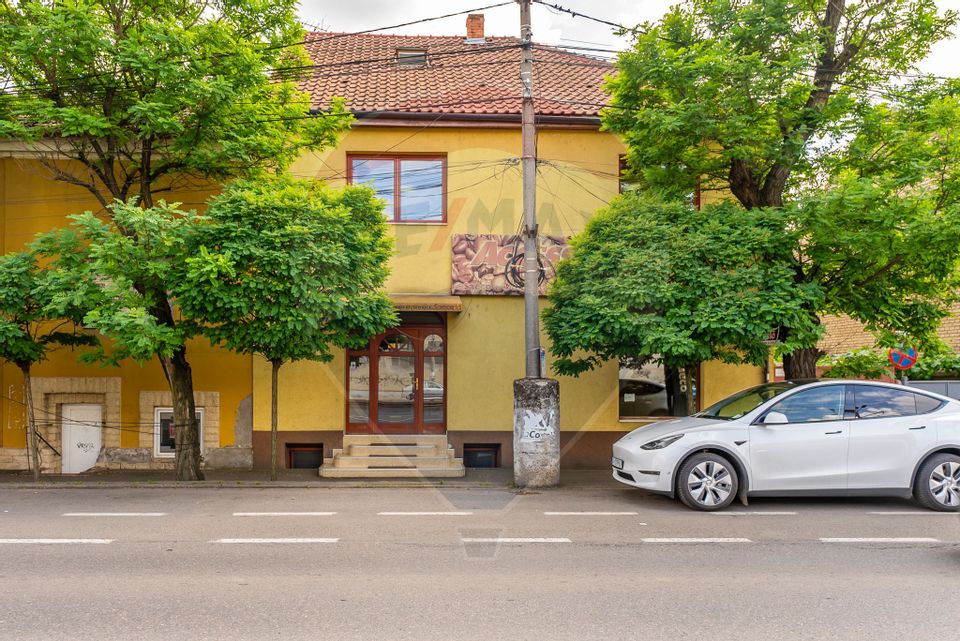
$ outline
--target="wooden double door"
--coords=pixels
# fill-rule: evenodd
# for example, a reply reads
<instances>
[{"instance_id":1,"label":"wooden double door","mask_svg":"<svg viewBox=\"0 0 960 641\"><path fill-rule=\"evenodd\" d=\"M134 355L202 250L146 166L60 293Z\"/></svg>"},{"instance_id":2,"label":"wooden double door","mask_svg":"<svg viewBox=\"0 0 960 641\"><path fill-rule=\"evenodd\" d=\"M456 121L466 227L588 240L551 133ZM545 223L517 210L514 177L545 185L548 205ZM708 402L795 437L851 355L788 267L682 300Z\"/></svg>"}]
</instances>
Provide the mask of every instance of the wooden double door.
<instances>
[{"instance_id":1,"label":"wooden double door","mask_svg":"<svg viewBox=\"0 0 960 641\"><path fill-rule=\"evenodd\" d=\"M443 434L446 430L446 334L443 325L431 326L399 327L380 334L371 340L366 350L352 350L348 352L347 373L347 433L358 434L382 433L387 434Z\"/></svg>"}]
</instances>

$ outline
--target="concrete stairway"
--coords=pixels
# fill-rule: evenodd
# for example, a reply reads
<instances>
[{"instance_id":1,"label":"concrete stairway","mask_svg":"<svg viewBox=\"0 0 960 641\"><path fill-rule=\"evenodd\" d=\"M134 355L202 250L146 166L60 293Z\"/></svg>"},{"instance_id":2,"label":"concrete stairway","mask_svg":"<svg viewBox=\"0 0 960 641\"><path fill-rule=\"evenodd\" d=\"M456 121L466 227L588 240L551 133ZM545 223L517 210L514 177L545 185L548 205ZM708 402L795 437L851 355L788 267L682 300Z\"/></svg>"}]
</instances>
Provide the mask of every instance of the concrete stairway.
<instances>
[{"instance_id":1,"label":"concrete stairway","mask_svg":"<svg viewBox=\"0 0 960 641\"><path fill-rule=\"evenodd\" d=\"M343 449L333 449L333 457L325 460L319 471L321 478L389 478L464 477L465 471L462 460L454 457L454 450L448 443L446 435L391 435L374 434L370 435L344 435Z\"/></svg>"}]
</instances>

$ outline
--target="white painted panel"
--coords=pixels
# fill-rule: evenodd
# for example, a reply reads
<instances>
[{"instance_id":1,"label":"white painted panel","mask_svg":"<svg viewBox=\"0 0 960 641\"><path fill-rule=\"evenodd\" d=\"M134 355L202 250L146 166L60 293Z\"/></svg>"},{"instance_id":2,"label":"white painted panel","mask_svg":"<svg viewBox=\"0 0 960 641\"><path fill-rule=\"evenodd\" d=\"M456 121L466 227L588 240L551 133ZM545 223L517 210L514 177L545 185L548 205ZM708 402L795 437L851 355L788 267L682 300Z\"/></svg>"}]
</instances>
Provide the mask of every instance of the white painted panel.
<instances>
[{"instance_id":1,"label":"white painted panel","mask_svg":"<svg viewBox=\"0 0 960 641\"><path fill-rule=\"evenodd\" d=\"M80 473L94 467L102 447L102 406L93 404L78 404L76 405L63 405L61 411L63 429L62 434L63 460L62 471L66 474Z\"/></svg>"}]
</instances>

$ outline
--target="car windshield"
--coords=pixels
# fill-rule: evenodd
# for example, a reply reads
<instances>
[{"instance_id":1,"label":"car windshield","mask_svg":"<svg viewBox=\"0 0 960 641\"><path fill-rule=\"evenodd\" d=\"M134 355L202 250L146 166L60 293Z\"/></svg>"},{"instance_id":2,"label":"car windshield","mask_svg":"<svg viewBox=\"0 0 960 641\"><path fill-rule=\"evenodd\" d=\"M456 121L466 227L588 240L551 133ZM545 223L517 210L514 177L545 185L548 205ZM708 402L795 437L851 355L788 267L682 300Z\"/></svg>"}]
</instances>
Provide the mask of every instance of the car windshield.
<instances>
[{"instance_id":1,"label":"car windshield","mask_svg":"<svg viewBox=\"0 0 960 641\"><path fill-rule=\"evenodd\" d=\"M722 400L699 413L699 417L723 420L734 420L743 416L767 401L787 391L797 387L796 383L788 381L765 384L746 389Z\"/></svg>"}]
</instances>

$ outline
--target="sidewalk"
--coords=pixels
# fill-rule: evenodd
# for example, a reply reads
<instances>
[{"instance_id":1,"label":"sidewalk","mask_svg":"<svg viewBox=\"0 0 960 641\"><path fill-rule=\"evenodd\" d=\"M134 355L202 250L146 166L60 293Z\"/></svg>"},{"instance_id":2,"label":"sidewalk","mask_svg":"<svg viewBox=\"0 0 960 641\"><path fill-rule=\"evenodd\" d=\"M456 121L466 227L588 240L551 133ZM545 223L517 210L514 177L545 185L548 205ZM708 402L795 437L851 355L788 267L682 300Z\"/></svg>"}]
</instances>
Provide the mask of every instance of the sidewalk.
<instances>
[{"instance_id":1,"label":"sidewalk","mask_svg":"<svg viewBox=\"0 0 960 641\"><path fill-rule=\"evenodd\" d=\"M176 481L171 471L124 471L100 470L74 475L46 475L36 484L30 472L0 472L0 489L43 489L170 488L193 489L244 488L260 489L277 488L305 488L328 489L359 488L430 488L435 487L473 489L514 489L512 468L468 469L464 478L384 479L323 479L313 470L280 470L278 480L271 482L269 470L237 471L206 471L206 481L184 482ZM613 489L622 487L609 476L609 470L562 470L560 488Z\"/></svg>"}]
</instances>

